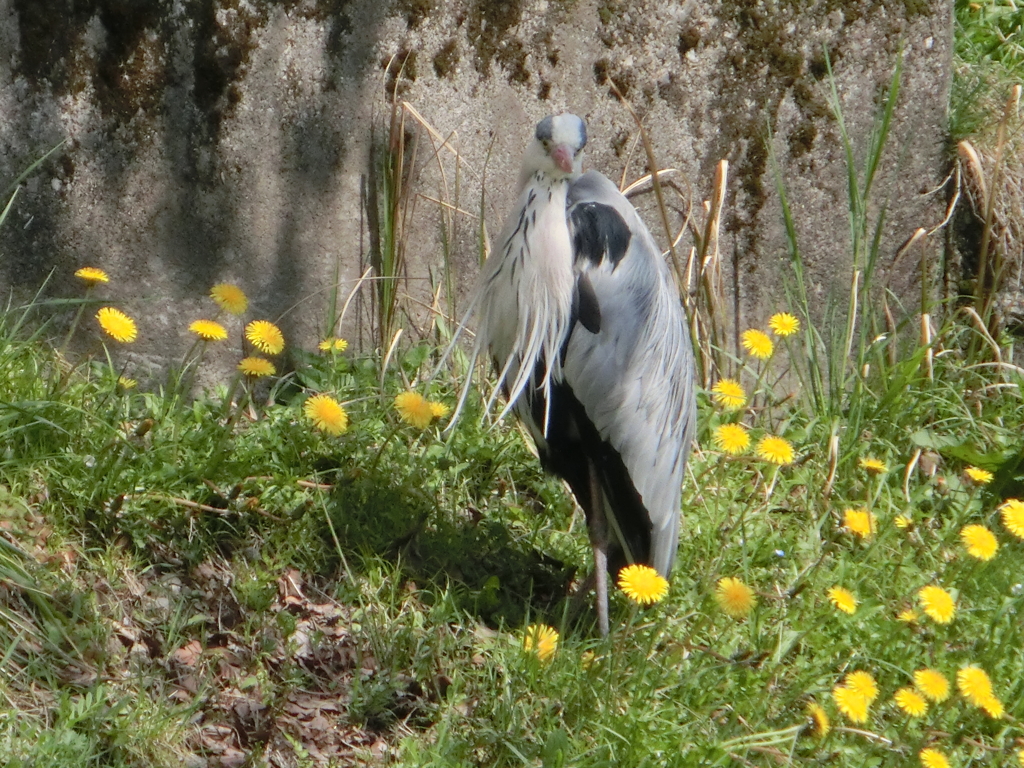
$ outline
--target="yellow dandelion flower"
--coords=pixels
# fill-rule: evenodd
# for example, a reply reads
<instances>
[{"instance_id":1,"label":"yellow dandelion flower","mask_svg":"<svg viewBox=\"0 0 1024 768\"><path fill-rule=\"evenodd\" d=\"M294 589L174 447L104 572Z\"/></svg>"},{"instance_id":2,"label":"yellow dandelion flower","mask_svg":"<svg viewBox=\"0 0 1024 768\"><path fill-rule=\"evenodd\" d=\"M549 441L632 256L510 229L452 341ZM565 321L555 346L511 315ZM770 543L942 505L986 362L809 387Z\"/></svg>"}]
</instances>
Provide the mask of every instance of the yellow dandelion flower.
<instances>
[{"instance_id":1,"label":"yellow dandelion flower","mask_svg":"<svg viewBox=\"0 0 1024 768\"><path fill-rule=\"evenodd\" d=\"M1024 539L1024 502L1017 499L1008 499L997 508L1001 513L1004 525L1017 538Z\"/></svg>"},{"instance_id":2,"label":"yellow dandelion flower","mask_svg":"<svg viewBox=\"0 0 1024 768\"><path fill-rule=\"evenodd\" d=\"M1021 766L1024 767L1024 749L1020 749L1017 753L1017 759Z\"/></svg>"},{"instance_id":3,"label":"yellow dandelion flower","mask_svg":"<svg viewBox=\"0 0 1024 768\"><path fill-rule=\"evenodd\" d=\"M913 677L916 688L928 699L936 703L940 703L946 700L950 694L950 684L945 675L935 669L923 668L913 672Z\"/></svg>"},{"instance_id":4,"label":"yellow dandelion flower","mask_svg":"<svg viewBox=\"0 0 1024 768\"><path fill-rule=\"evenodd\" d=\"M714 428L713 439L715 446L724 452L731 455L739 455L745 452L749 447L751 442L749 434L746 428L739 424L724 424Z\"/></svg>"},{"instance_id":5,"label":"yellow dandelion flower","mask_svg":"<svg viewBox=\"0 0 1024 768\"><path fill-rule=\"evenodd\" d=\"M341 338L329 337L318 344L318 348L322 351L340 352L345 351L348 347L348 341Z\"/></svg>"},{"instance_id":6,"label":"yellow dandelion flower","mask_svg":"<svg viewBox=\"0 0 1024 768\"><path fill-rule=\"evenodd\" d=\"M123 390L129 390L133 389L137 386L138 382L134 379L129 377L123 376L119 376L117 381L117 385Z\"/></svg>"},{"instance_id":7,"label":"yellow dandelion flower","mask_svg":"<svg viewBox=\"0 0 1024 768\"><path fill-rule=\"evenodd\" d=\"M906 530L913 527L913 521L911 517L901 513L894 518L894 523L896 527L902 530Z\"/></svg>"},{"instance_id":8,"label":"yellow dandelion flower","mask_svg":"<svg viewBox=\"0 0 1024 768\"><path fill-rule=\"evenodd\" d=\"M109 276L104 270L92 267L84 267L77 270L74 275L91 285L99 283L109 283Z\"/></svg>"},{"instance_id":9,"label":"yellow dandelion flower","mask_svg":"<svg viewBox=\"0 0 1024 768\"><path fill-rule=\"evenodd\" d=\"M739 579L734 577L727 577L720 579L716 588L715 599L720 608L731 617L739 619L748 615L756 604L757 600L754 591Z\"/></svg>"},{"instance_id":10,"label":"yellow dandelion flower","mask_svg":"<svg viewBox=\"0 0 1024 768\"><path fill-rule=\"evenodd\" d=\"M201 339L207 341L212 341L223 340L227 338L227 331L221 324L214 321L201 319L195 321L190 324L188 329L197 335Z\"/></svg>"},{"instance_id":11,"label":"yellow dandelion flower","mask_svg":"<svg viewBox=\"0 0 1024 768\"><path fill-rule=\"evenodd\" d=\"M662 600L668 592L669 584L654 568L641 564L632 564L620 570L617 582L619 587L631 601L643 605L648 605Z\"/></svg>"},{"instance_id":12,"label":"yellow dandelion flower","mask_svg":"<svg viewBox=\"0 0 1024 768\"><path fill-rule=\"evenodd\" d=\"M741 409L746 403L747 399L746 394L742 386L735 379L725 378L719 380L712 388L712 397L715 402L722 407L731 410Z\"/></svg>"},{"instance_id":13,"label":"yellow dandelion flower","mask_svg":"<svg viewBox=\"0 0 1024 768\"><path fill-rule=\"evenodd\" d=\"M960 535L969 555L983 561L989 561L994 558L999 546L997 539L991 531L983 525L966 525L961 531Z\"/></svg>"},{"instance_id":14,"label":"yellow dandelion flower","mask_svg":"<svg viewBox=\"0 0 1024 768\"><path fill-rule=\"evenodd\" d=\"M843 683L846 687L864 697L868 704L872 703L877 697L879 692L875 678L868 672L861 670L848 673Z\"/></svg>"},{"instance_id":15,"label":"yellow dandelion flower","mask_svg":"<svg viewBox=\"0 0 1024 768\"><path fill-rule=\"evenodd\" d=\"M945 754L938 750L933 748L924 748L919 753L919 758L923 768L950 768L950 763Z\"/></svg>"},{"instance_id":16,"label":"yellow dandelion flower","mask_svg":"<svg viewBox=\"0 0 1024 768\"><path fill-rule=\"evenodd\" d=\"M285 344L282 332L275 324L264 320L257 320L249 323L245 329L245 337L258 349L267 354L276 355L283 351Z\"/></svg>"},{"instance_id":17,"label":"yellow dandelion flower","mask_svg":"<svg viewBox=\"0 0 1024 768\"><path fill-rule=\"evenodd\" d=\"M990 699L994 697L992 682L987 674L980 666L970 665L959 670L956 677L957 690L973 705L980 707Z\"/></svg>"},{"instance_id":18,"label":"yellow dandelion flower","mask_svg":"<svg viewBox=\"0 0 1024 768\"><path fill-rule=\"evenodd\" d=\"M212 287L210 293L210 297L224 310L234 315L239 316L245 313L248 307L248 300L244 292L237 285L226 283L220 283Z\"/></svg>"},{"instance_id":19,"label":"yellow dandelion flower","mask_svg":"<svg viewBox=\"0 0 1024 768\"><path fill-rule=\"evenodd\" d=\"M434 414L428 401L418 393L412 391L408 391L395 396L394 404L402 421L420 429L426 428L434 418Z\"/></svg>"},{"instance_id":20,"label":"yellow dandelion flower","mask_svg":"<svg viewBox=\"0 0 1024 768\"><path fill-rule=\"evenodd\" d=\"M898 621L909 624L917 622L920 617L916 610L910 609L903 609L897 616Z\"/></svg>"},{"instance_id":21,"label":"yellow dandelion flower","mask_svg":"<svg viewBox=\"0 0 1024 768\"><path fill-rule=\"evenodd\" d=\"M324 394L319 394L307 399L303 407L303 411L306 417L313 421L315 427L331 435L340 435L347 430L349 420L346 411L334 398Z\"/></svg>"},{"instance_id":22,"label":"yellow dandelion flower","mask_svg":"<svg viewBox=\"0 0 1024 768\"><path fill-rule=\"evenodd\" d=\"M941 624L948 624L955 616L955 602L951 594L946 590L938 586L930 585L919 590L918 595L923 611L933 620Z\"/></svg>"},{"instance_id":23,"label":"yellow dandelion flower","mask_svg":"<svg viewBox=\"0 0 1024 768\"><path fill-rule=\"evenodd\" d=\"M774 346L770 337L762 331L754 329L749 329L741 334L741 342L743 347L754 357L760 359L765 359L770 358L774 350Z\"/></svg>"},{"instance_id":24,"label":"yellow dandelion flower","mask_svg":"<svg viewBox=\"0 0 1024 768\"><path fill-rule=\"evenodd\" d=\"M886 464L880 460L872 457L861 457L858 462L861 468L873 474L881 474L887 472L888 468Z\"/></svg>"},{"instance_id":25,"label":"yellow dandelion flower","mask_svg":"<svg viewBox=\"0 0 1024 768\"><path fill-rule=\"evenodd\" d=\"M965 475L974 483L978 485L985 485L989 483L993 480L994 476L992 472L973 466L965 468Z\"/></svg>"},{"instance_id":26,"label":"yellow dandelion flower","mask_svg":"<svg viewBox=\"0 0 1024 768\"><path fill-rule=\"evenodd\" d=\"M236 367L245 375L253 378L257 378L274 375L276 372L276 368L272 362L264 358L253 356L243 358Z\"/></svg>"},{"instance_id":27,"label":"yellow dandelion flower","mask_svg":"<svg viewBox=\"0 0 1024 768\"><path fill-rule=\"evenodd\" d=\"M103 331L117 342L130 343L137 338L137 327L135 321L127 315L116 308L104 307L97 312L96 317Z\"/></svg>"},{"instance_id":28,"label":"yellow dandelion flower","mask_svg":"<svg viewBox=\"0 0 1024 768\"><path fill-rule=\"evenodd\" d=\"M830 732L831 728L830 720L827 713L823 707L812 700L806 707L806 713L810 719L811 733L818 738L823 738Z\"/></svg>"},{"instance_id":29,"label":"yellow dandelion flower","mask_svg":"<svg viewBox=\"0 0 1024 768\"><path fill-rule=\"evenodd\" d=\"M866 723L868 719L870 703L863 695L845 686L840 685L833 688L832 694L838 710L853 723L858 724Z\"/></svg>"},{"instance_id":30,"label":"yellow dandelion flower","mask_svg":"<svg viewBox=\"0 0 1024 768\"><path fill-rule=\"evenodd\" d=\"M439 419L447 416L450 411L450 407L444 403L433 401L429 401L430 410L434 418L438 418Z\"/></svg>"},{"instance_id":31,"label":"yellow dandelion flower","mask_svg":"<svg viewBox=\"0 0 1024 768\"><path fill-rule=\"evenodd\" d=\"M773 315L768 322L769 329L778 336L783 337L789 336L798 332L800 328L800 320L792 314L783 312Z\"/></svg>"},{"instance_id":32,"label":"yellow dandelion flower","mask_svg":"<svg viewBox=\"0 0 1024 768\"><path fill-rule=\"evenodd\" d=\"M535 654L542 661L547 661L553 656L557 649L559 638L558 631L548 625L534 624L527 627L523 639L523 647L526 652Z\"/></svg>"},{"instance_id":33,"label":"yellow dandelion flower","mask_svg":"<svg viewBox=\"0 0 1024 768\"><path fill-rule=\"evenodd\" d=\"M784 438L776 436L769 435L760 440L755 449L755 454L760 458L764 460L781 466L791 463L794 459L795 454L792 444Z\"/></svg>"},{"instance_id":34,"label":"yellow dandelion flower","mask_svg":"<svg viewBox=\"0 0 1024 768\"><path fill-rule=\"evenodd\" d=\"M830 602L839 610L851 615L855 613L858 601L854 594L843 587L835 586L828 590L827 595Z\"/></svg>"},{"instance_id":35,"label":"yellow dandelion flower","mask_svg":"<svg viewBox=\"0 0 1024 768\"><path fill-rule=\"evenodd\" d=\"M1003 704L996 696L992 695L981 702L979 706L987 715L994 719L1001 719L1005 713L1005 709Z\"/></svg>"},{"instance_id":36,"label":"yellow dandelion flower","mask_svg":"<svg viewBox=\"0 0 1024 768\"><path fill-rule=\"evenodd\" d=\"M877 519L875 515L865 508L854 509L850 508L844 510L843 521L843 526L857 536L863 539L870 539L873 535L877 527Z\"/></svg>"},{"instance_id":37,"label":"yellow dandelion flower","mask_svg":"<svg viewBox=\"0 0 1024 768\"><path fill-rule=\"evenodd\" d=\"M907 714L913 717L920 717L927 713L928 707L928 703L921 693L912 688L905 687L898 690L894 696L894 700L897 706Z\"/></svg>"}]
</instances>

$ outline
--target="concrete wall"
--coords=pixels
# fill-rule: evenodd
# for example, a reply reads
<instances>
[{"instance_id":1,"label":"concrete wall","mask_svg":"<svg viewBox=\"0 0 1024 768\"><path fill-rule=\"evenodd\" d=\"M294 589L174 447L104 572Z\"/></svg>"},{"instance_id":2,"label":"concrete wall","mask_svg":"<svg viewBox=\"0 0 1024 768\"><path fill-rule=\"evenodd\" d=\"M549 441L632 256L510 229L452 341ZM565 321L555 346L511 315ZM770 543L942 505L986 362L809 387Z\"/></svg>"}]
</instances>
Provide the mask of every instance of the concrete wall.
<instances>
[{"instance_id":1,"label":"concrete wall","mask_svg":"<svg viewBox=\"0 0 1024 768\"><path fill-rule=\"evenodd\" d=\"M59 141L68 143L26 183L0 236L0 284L31 292L55 269L50 294L77 295L72 272L81 265L100 266L114 277L101 291L140 320L140 340L130 348L139 361L158 366L189 343L187 323L212 312L205 293L215 281L238 281L253 299L252 317L279 318L289 342L311 347L323 329L334 274L351 281L364 271L373 241L365 212L373 142L386 148L393 98L410 103L449 144L445 149L405 112L407 215L407 278L400 290L424 300L443 271L442 217L447 225L448 254L464 292L475 276L482 179L487 229L496 234L511 203L521 154L537 120L549 113L570 109L588 120L590 165L617 179L633 179L647 169L631 117L607 87L609 77L643 116L661 166L680 169L676 182L697 207L709 194L715 165L723 158L731 163L721 241L724 312L739 331L786 307L782 276L790 274L774 173L766 149L769 134L787 186L815 300L822 303L834 288L845 294L851 271L844 157L829 103L823 47L830 52L849 133L862 150L902 46L904 73L896 119L878 183L878 199L889 206L882 245L883 268L913 229L937 225L944 212L945 118L951 71L952 4L941 0L699 3L634 0L463 0L445 4L437 0L0 0L0 189ZM914 305L917 255L885 278ZM346 319L345 335L365 338L370 308L366 302ZM647 195L636 198L657 238L665 238ZM938 236L927 246L937 266L942 248ZM675 195L675 227L686 209ZM408 330L427 327L422 312Z\"/></svg>"}]
</instances>

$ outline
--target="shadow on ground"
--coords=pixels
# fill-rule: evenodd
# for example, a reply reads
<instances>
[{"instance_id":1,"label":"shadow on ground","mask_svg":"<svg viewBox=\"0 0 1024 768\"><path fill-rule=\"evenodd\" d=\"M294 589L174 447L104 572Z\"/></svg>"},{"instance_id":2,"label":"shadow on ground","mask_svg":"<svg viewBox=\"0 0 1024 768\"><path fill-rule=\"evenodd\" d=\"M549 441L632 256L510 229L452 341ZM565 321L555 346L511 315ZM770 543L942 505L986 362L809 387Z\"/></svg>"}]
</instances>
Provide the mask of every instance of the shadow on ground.
<instances>
[{"instance_id":1,"label":"shadow on ground","mask_svg":"<svg viewBox=\"0 0 1024 768\"><path fill-rule=\"evenodd\" d=\"M365 476L337 487L329 504L330 518L342 551L385 558L396 563L409 579L452 591L460 607L491 626L520 626L528 618L546 618L554 623L576 573L576 568L536 549L525 535L516 537L505 522L486 518L473 508L459 511L443 510L423 491L390 485L385 478Z\"/></svg>"}]
</instances>

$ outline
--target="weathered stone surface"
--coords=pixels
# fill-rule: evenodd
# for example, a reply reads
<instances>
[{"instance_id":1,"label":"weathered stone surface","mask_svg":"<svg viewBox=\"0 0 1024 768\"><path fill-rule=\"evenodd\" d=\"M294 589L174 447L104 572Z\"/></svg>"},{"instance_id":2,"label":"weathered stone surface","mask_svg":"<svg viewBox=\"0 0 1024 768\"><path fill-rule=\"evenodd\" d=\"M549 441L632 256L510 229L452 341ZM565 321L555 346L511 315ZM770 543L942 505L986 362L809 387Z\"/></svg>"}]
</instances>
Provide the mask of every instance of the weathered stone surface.
<instances>
[{"instance_id":1,"label":"weathered stone surface","mask_svg":"<svg viewBox=\"0 0 1024 768\"><path fill-rule=\"evenodd\" d=\"M279 319L289 341L310 347L325 328L330 287L338 274L343 298L368 263L375 238L366 209L372 170L371 143L385 148L393 96L412 105L459 154L459 163L406 112L407 253L402 293L425 300L443 273L442 215L446 215L448 254L463 292L475 276L481 179L486 178L485 219L495 235L514 196L519 158L537 120L548 113L570 109L589 120L589 163L615 179L639 177L647 167L641 150L631 150L635 124L606 85L609 77L643 116L661 165L680 169L679 183L697 205L709 195L715 164L724 157L731 165L721 240L724 307L735 329L760 323L785 304L782 284L789 266L775 177L766 148L769 134L787 188L816 302L847 289L850 265L845 166L836 123L828 107L824 47L829 50L850 136L862 151L901 47L905 56L899 104L875 197L889 206L881 250L885 272L899 244L918 227L930 228L943 219L944 135L951 53L951 5L941 0L669 3L652 0L439 1L435 0L175 0L0 0L0 185L62 140L68 144L24 184L0 238L0 282L21 292L32 291L55 269L49 292L74 296L73 269L85 265L103 266L115 278L104 294L141 319L141 336L131 353L155 364L182 352L189 320L212 314L206 292L215 281L236 280L254 300L250 315ZM917 257L883 278L913 306ZM366 339L371 307L367 300L346 318L344 333ZM655 235L665 241L650 200L637 198ZM421 331L427 316L407 302ZM938 266L940 241L927 245Z\"/></svg>"}]
</instances>

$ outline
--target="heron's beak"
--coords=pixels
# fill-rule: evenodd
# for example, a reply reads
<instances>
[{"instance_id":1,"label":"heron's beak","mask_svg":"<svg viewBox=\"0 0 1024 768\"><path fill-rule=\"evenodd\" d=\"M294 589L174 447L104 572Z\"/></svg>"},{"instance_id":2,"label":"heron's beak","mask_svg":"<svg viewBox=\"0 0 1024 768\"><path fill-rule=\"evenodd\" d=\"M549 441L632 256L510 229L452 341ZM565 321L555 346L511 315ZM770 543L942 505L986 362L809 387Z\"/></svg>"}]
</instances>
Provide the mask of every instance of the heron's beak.
<instances>
[{"instance_id":1,"label":"heron's beak","mask_svg":"<svg viewBox=\"0 0 1024 768\"><path fill-rule=\"evenodd\" d=\"M574 153L568 144L559 144L552 149L550 154L557 168L565 173L573 173L573 167Z\"/></svg>"}]
</instances>

